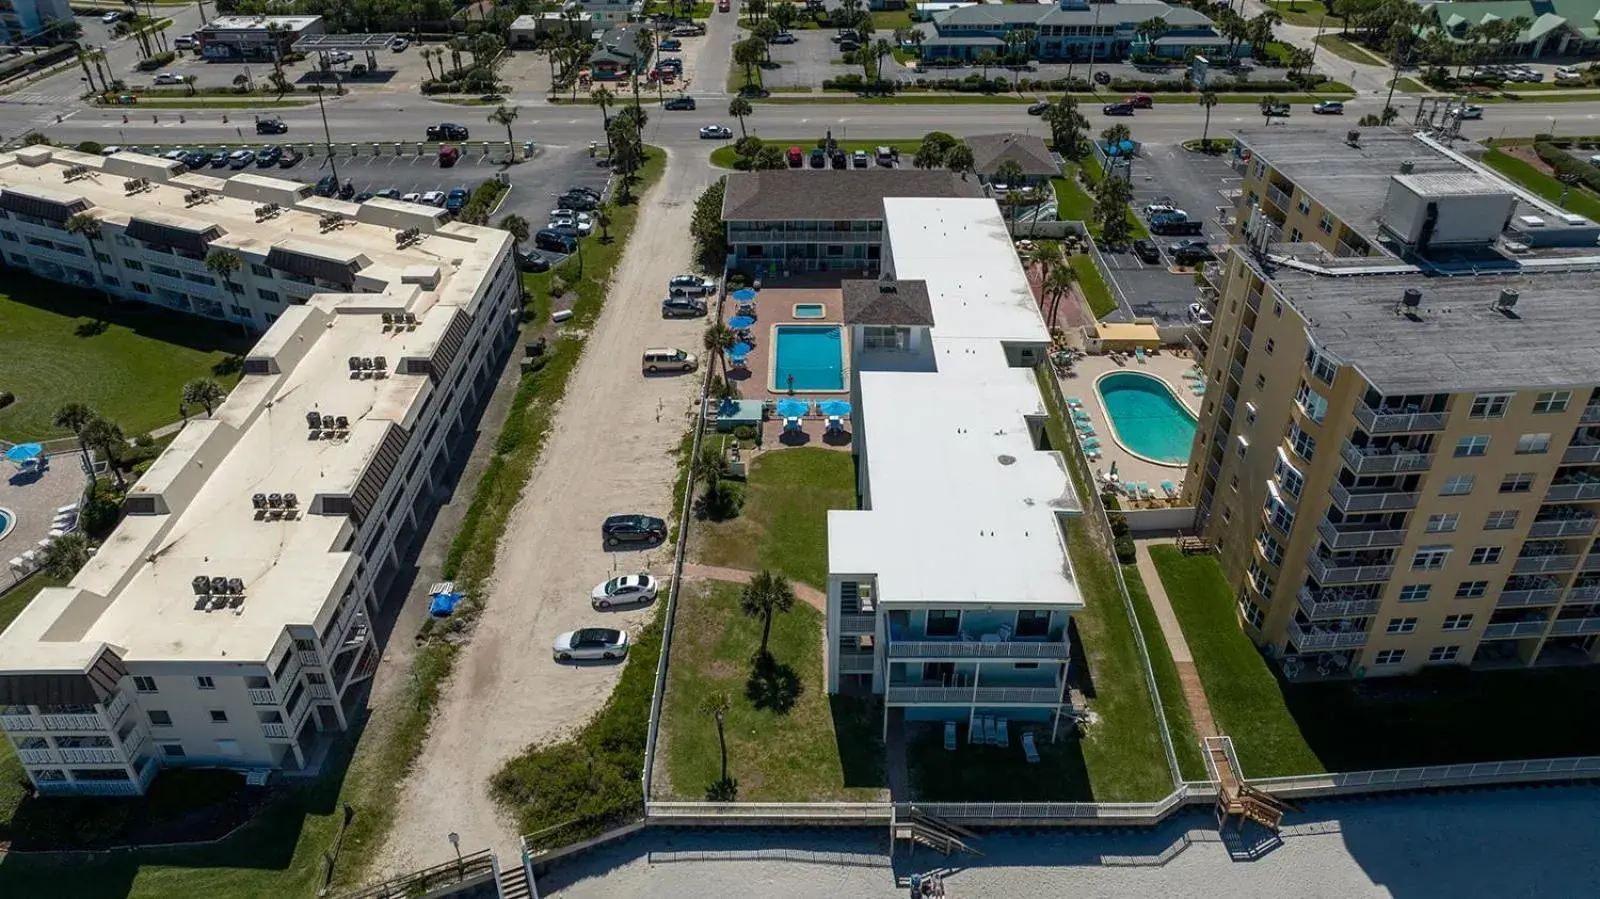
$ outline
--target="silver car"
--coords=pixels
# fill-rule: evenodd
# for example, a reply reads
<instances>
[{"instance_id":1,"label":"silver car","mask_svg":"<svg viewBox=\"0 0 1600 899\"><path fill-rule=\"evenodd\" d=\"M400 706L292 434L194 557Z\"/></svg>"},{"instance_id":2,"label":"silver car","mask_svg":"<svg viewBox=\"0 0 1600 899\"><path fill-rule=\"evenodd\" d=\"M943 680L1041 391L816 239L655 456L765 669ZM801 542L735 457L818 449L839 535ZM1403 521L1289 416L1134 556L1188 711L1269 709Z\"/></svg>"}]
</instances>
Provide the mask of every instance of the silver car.
<instances>
[{"instance_id":1,"label":"silver car","mask_svg":"<svg viewBox=\"0 0 1600 899\"><path fill-rule=\"evenodd\" d=\"M614 605L641 603L649 603L656 598L658 587L658 581L647 573L615 577L595 587L591 595L591 602L595 609L607 609Z\"/></svg>"},{"instance_id":2,"label":"silver car","mask_svg":"<svg viewBox=\"0 0 1600 899\"><path fill-rule=\"evenodd\" d=\"M554 658L561 661L586 660L613 660L626 657L629 647L629 639L626 631L607 628L585 628L561 634L556 638L553 649Z\"/></svg>"}]
</instances>

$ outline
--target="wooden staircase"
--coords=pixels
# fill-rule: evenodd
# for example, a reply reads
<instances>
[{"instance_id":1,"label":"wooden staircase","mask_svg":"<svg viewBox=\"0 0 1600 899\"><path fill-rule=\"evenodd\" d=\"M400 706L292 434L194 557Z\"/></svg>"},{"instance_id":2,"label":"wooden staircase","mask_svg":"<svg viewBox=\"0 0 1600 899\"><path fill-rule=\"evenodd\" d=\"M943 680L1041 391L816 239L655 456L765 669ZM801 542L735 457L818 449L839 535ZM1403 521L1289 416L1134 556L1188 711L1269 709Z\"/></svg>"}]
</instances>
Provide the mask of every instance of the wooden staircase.
<instances>
[{"instance_id":1,"label":"wooden staircase","mask_svg":"<svg viewBox=\"0 0 1600 899\"><path fill-rule=\"evenodd\" d=\"M959 851L981 857L983 853L972 846L970 842L979 839L978 835L947 820L923 812L913 807L905 818L893 818L891 826L892 841L906 840L915 846L920 845L937 850L947 856Z\"/></svg>"},{"instance_id":2,"label":"wooden staircase","mask_svg":"<svg viewBox=\"0 0 1600 899\"><path fill-rule=\"evenodd\" d=\"M501 870L499 881L499 899L537 899L537 895L527 878L525 870L520 863Z\"/></svg>"},{"instance_id":3,"label":"wooden staircase","mask_svg":"<svg viewBox=\"0 0 1600 899\"><path fill-rule=\"evenodd\" d=\"M1217 814L1219 828L1225 828L1230 820L1236 821L1235 830L1242 828L1244 820L1252 821L1275 834L1279 832L1283 815L1288 811L1299 810L1293 804L1245 783L1230 737L1218 736L1204 739L1205 762L1212 779L1217 785Z\"/></svg>"}]
</instances>

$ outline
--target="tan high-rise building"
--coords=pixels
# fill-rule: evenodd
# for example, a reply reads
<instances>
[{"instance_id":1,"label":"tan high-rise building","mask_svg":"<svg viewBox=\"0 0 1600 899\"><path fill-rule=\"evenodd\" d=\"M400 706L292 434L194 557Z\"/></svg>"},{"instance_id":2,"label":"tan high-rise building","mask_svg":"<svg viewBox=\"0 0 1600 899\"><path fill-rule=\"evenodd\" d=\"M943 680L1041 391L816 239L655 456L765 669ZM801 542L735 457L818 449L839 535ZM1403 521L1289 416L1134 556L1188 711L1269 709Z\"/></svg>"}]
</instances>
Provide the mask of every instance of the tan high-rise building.
<instances>
[{"instance_id":1,"label":"tan high-rise building","mask_svg":"<svg viewBox=\"0 0 1600 899\"><path fill-rule=\"evenodd\" d=\"M1187 483L1204 533L1217 544L1249 635L1284 659L1286 671L1390 675L1445 664L1491 667L1593 662L1600 658L1600 552L1591 553L1600 499L1600 227L1524 192L1465 157L1429 139L1378 128L1338 135L1273 128L1240 132L1242 187L1235 244L1206 277L1214 324L1192 335L1208 381Z\"/></svg>"}]
</instances>

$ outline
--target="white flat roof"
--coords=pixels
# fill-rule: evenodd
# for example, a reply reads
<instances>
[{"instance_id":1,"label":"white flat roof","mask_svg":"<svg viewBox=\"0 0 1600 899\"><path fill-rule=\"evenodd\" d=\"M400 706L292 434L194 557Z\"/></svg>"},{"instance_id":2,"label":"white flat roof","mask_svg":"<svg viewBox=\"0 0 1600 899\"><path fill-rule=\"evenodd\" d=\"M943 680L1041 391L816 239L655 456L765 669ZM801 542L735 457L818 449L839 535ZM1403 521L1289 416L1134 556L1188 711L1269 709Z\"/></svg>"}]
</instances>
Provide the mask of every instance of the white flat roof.
<instances>
[{"instance_id":1,"label":"white flat roof","mask_svg":"<svg viewBox=\"0 0 1600 899\"><path fill-rule=\"evenodd\" d=\"M1026 419L1047 414L1032 369L1010 366L1004 347L1009 343L1043 349L1051 342L996 204L990 199L885 199L889 268L897 279L926 281L935 323L930 333L936 371L861 371L859 410L870 493L865 510L829 512L829 562L832 573L876 575L878 601L1006 603L1082 607L1057 515L1082 510L1060 453L1035 450Z\"/></svg>"},{"instance_id":2,"label":"white flat roof","mask_svg":"<svg viewBox=\"0 0 1600 899\"><path fill-rule=\"evenodd\" d=\"M313 15L305 16L276 16L233 15L227 16L213 17L206 26L202 26L202 30L265 30L269 23L277 25L281 29L292 31L302 30L319 21L322 17Z\"/></svg>"}]
</instances>

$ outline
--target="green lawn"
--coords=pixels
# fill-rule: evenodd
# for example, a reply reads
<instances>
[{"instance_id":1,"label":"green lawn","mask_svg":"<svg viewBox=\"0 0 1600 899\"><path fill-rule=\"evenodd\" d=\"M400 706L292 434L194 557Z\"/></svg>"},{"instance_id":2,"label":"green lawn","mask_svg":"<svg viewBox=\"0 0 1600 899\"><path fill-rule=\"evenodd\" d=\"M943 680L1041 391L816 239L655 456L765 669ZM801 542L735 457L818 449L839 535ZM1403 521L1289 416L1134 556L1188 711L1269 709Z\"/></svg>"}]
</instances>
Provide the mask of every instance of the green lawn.
<instances>
[{"instance_id":1,"label":"green lawn","mask_svg":"<svg viewBox=\"0 0 1600 899\"><path fill-rule=\"evenodd\" d=\"M1343 21L1340 16L1329 13L1327 7L1319 0L1275 0L1269 4L1282 16L1285 24L1297 26L1316 27L1325 24L1329 30L1338 29Z\"/></svg>"},{"instance_id":2,"label":"green lawn","mask_svg":"<svg viewBox=\"0 0 1600 899\"><path fill-rule=\"evenodd\" d=\"M1118 304L1092 257L1085 254L1075 254L1069 258L1069 263L1078 275L1078 283L1094 317L1098 320L1118 308Z\"/></svg>"},{"instance_id":3,"label":"green lawn","mask_svg":"<svg viewBox=\"0 0 1600 899\"><path fill-rule=\"evenodd\" d=\"M1326 770L1303 736L1298 723L1290 712L1273 671L1237 622L1236 603L1214 555L1184 556L1173 546L1152 546L1151 554L1193 656L1219 731L1233 739L1245 776L1255 778L1316 773Z\"/></svg>"},{"instance_id":4,"label":"green lawn","mask_svg":"<svg viewBox=\"0 0 1600 899\"><path fill-rule=\"evenodd\" d=\"M884 34L875 34L874 39L881 38L893 41L893 31L902 28L910 28L913 24L910 17L910 9L900 9L902 10L879 11L870 12L875 28L880 32L888 32Z\"/></svg>"},{"instance_id":5,"label":"green lawn","mask_svg":"<svg viewBox=\"0 0 1600 899\"><path fill-rule=\"evenodd\" d=\"M737 782L739 801L870 801L880 799L886 787L880 731L883 711L875 702L827 695L823 654L824 614L804 602L774 617L769 646L774 665L759 670L752 662L760 642L761 622L739 611L739 585L712 581L679 594L663 716L663 728L670 786L676 798L701 801L710 785L721 777L716 721L698 710L702 698L720 690L732 700L725 724L729 758L729 776Z\"/></svg>"},{"instance_id":6,"label":"green lawn","mask_svg":"<svg viewBox=\"0 0 1600 899\"><path fill-rule=\"evenodd\" d=\"M1507 177L1553 203L1560 200L1565 186L1550 175L1541 171L1532 164L1495 148L1491 148L1483 155L1483 161ZM1575 184L1568 193L1566 208L1594 220L1600 220L1600 199Z\"/></svg>"},{"instance_id":7,"label":"green lawn","mask_svg":"<svg viewBox=\"0 0 1600 899\"><path fill-rule=\"evenodd\" d=\"M1122 565L1122 572L1144 640L1181 773L1185 780L1196 781L1208 778L1197 734L1178 672L1146 588L1136 565Z\"/></svg>"},{"instance_id":8,"label":"green lawn","mask_svg":"<svg viewBox=\"0 0 1600 899\"><path fill-rule=\"evenodd\" d=\"M1322 36L1316 40L1320 47L1348 61L1366 65L1383 65L1381 59L1364 50L1340 35L1329 33Z\"/></svg>"},{"instance_id":9,"label":"green lawn","mask_svg":"<svg viewBox=\"0 0 1600 899\"><path fill-rule=\"evenodd\" d=\"M793 580L825 591L827 572L827 510L856 508L855 473L852 454L829 449L803 447L772 450L757 455L745 488L743 509L738 517L723 522L699 522L690 530L694 558L703 564L751 570L770 569Z\"/></svg>"},{"instance_id":10,"label":"green lawn","mask_svg":"<svg viewBox=\"0 0 1600 899\"><path fill-rule=\"evenodd\" d=\"M197 377L215 377L229 388L238 380L228 363L230 356L245 352L254 342L238 329L179 312L135 304L111 306L100 293L81 290L9 270L0 293L0 389L16 394L16 402L0 411L0 438L16 441L64 436L50 421L56 409L67 402L82 402L119 424L130 437L179 420L178 405L182 384Z\"/></svg>"}]
</instances>

